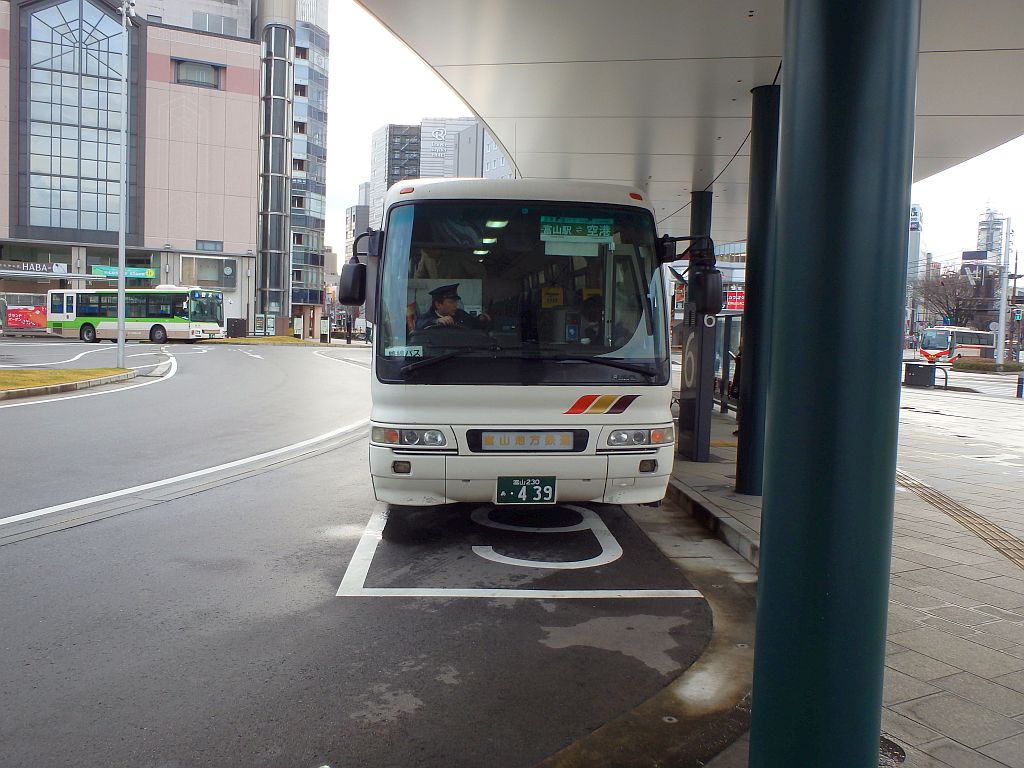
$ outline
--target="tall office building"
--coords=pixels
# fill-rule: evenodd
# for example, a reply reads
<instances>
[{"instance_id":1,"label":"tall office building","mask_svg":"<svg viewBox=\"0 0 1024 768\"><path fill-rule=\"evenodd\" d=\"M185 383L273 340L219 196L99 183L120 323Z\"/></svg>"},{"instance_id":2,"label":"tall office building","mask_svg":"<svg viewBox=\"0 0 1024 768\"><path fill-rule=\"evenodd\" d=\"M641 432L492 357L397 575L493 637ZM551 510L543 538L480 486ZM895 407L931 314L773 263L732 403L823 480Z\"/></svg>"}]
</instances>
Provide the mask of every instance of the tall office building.
<instances>
[{"instance_id":1,"label":"tall office building","mask_svg":"<svg viewBox=\"0 0 1024 768\"><path fill-rule=\"evenodd\" d=\"M986 251L993 255L989 258L1001 259L1003 254L1004 240L1005 233L1008 228L1009 220L999 212L991 208L987 208L985 212L979 217L977 244L977 251Z\"/></svg>"},{"instance_id":2,"label":"tall office building","mask_svg":"<svg viewBox=\"0 0 1024 768\"><path fill-rule=\"evenodd\" d=\"M319 308L324 305L325 272L324 255L328 68L329 57L328 18L328 0L298 0L297 10L294 81L291 191L291 312L293 316L303 315L305 323L316 323Z\"/></svg>"},{"instance_id":3,"label":"tall office building","mask_svg":"<svg viewBox=\"0 0 1024 768\"><path fill-rule=\"evenodd\" d=\"M380 229L383 212L383 202L388 188L399 181L412 178L464 177L513 178L514 172L499 146L475 118L426 118L418 125L386 125L374 132L371 147L371 178L368 191L369 227Z\"/></svg>"},{"instance_id":4,"label":"tall office building","mask_svg":"<svg viewBox=\"0 0 1024 768\"><path fill-rule=\"evenodd\" d=\"M400 180L418 177L420 172L420 149L421 131L419 125L403 125L389 124L378 129L373 133L371 143L371 175L369 183L369 225L375 229L381 228L384 197L389 187Z\"/></svg>"}]
</instances>

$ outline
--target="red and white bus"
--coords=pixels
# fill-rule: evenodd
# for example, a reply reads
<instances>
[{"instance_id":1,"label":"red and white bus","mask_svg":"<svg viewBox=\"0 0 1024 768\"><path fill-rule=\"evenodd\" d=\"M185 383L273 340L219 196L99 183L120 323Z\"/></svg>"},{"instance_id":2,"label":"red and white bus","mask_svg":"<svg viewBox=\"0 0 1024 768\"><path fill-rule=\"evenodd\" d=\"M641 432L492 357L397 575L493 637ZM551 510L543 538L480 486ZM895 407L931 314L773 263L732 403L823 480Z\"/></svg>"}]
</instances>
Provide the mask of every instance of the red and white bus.
<instances>
[{"instance_id":1,"label":"red and white bus","mask_svg":"<svg viewBox=\"0 0 1024 768\"><path fill-rule=\"evenodd\" d=\"M921 333L920 353L929 363L950 362L962 357L993 357L995 345L994 333L990 331L983 331L962 327L945 326L928 328Z\"/></svg>"}]
</instances>

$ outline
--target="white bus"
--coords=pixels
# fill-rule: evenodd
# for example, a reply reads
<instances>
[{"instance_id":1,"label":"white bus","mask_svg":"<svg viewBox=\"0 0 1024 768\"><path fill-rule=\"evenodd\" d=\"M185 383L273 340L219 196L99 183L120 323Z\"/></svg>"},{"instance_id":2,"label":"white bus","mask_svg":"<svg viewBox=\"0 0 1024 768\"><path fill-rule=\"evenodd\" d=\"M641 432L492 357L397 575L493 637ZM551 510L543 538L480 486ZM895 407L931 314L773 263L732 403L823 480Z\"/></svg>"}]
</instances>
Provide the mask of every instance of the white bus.
<instances>
[{"instance_id":1,"label":"white bus","mask_svg":"<svg viewBox=\"0 0 1024 768\"><path fill-rule=\"evenodd\" d=\"M173 339L193 341L206 338L225 338L222 291L165 285L152 289L128 289L125 293L125 338L144 340L160 343ZM94 342L103 339L117 340L117 289L82 290L60 289L48 291L47 316L47 331L52 334Z\"/></svg>"},{"instance_id":2,"label":"white bus","mask_svg":"<svg viewBox=\"0 0 1024 768\"><path fill-rule=\"evenodd\" d=\"M947 361L951 362L962 357L994 357L995 343L995 334L990 331L983 331L962 327L945 326L927 328L922 331L920 346L921 355L929 362Z\"/></svg>"},{"instance_id":3,"label":"white bus","mask_svg":"<svg viewBox=\"0 0 1024 768\"><path fill-rule=\"evenodd\" d=\"M667 328L668 312L659 265L670 258L669 239L657 240L653 210L636 189L599 184L513 180L407 180L392 187L385 200L384 232L370 234L370 265L347 264L338 290L341 303L359 303L366 289L367 319L373 326L370 468L376 499L396 505L425 506L459 502L510 504L552 504L558 502L650 503L663 499L674 460L671 375Z\"/></svg>"}]
</instances>

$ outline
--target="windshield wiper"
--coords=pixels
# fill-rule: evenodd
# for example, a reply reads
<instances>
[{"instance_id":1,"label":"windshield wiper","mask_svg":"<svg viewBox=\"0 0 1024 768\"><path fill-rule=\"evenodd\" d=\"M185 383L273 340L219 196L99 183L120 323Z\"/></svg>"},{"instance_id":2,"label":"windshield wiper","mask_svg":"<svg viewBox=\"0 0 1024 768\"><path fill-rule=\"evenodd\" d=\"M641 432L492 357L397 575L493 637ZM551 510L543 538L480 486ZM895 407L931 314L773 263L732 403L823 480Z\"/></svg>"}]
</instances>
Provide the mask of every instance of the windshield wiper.
<instances>
[{"instance_id":1,"label":"windshield wiper","mask_svg":"<svg viewBox=\"0 0 1024 768\"><path fill-rule=\"evenodd\" d=\"M554 355L540 355L536 357L526 357L522 359L550 360L559 362L566 361L578 361L598 364L638 373L653 379L657 376L657 370L649 366L625 362L620 358L599 357L580 355L556 354Z\"/></svg>"},{"instance_id":2,"label":"windshield wiper","mask_svg":"<svg viewBox=\"0 0 1024 768\"><path fill-rule=\"evenodd\" d=\"M436 356L426 357L404 365L399 371L403 374L407 374L419 369L428 367L472 352L481 351L500 351L501 347L497 345L478 345L476 346L461 347Z\"/></svg>"}]
</instances>

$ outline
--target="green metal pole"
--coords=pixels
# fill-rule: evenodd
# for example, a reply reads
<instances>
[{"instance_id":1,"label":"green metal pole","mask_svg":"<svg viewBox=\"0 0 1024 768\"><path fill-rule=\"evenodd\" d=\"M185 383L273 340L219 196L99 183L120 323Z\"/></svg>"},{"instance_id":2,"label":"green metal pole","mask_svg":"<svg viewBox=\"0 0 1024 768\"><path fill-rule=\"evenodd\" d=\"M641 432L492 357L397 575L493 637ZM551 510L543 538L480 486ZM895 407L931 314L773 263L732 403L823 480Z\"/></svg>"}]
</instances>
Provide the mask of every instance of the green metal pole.
<instances>
[{"instance_id":1,"label":"green metal pole","mask_svg":"<svg viewBox=\"0 0 1024 768\"><path fill-rule=\"evenodd\" d=\"M767 407L765 466L750 761L751 768L814 766L865 768L877 766L897 442L899 387L920 10L919 0L788 0L786 4L782 110L777 201L777 252L773 294L774 312Z\"/></svg>"},{"instance_id":2,"label":"green metal pole","mask_svg":"<svg viewBox=\"0 0 1024 768\"><path fill-rule=\"evenodd\" d=\"M736 475L736 491L741 494L758 495L762 494L766 407L772 319L772 291L775 254L775 215L779 130L780 86L766 85L752 89L751 149L748 195L747 261L745 273L745 305L743 317L739 393L740 412Z\"/></svg>"}]
</instances>

